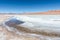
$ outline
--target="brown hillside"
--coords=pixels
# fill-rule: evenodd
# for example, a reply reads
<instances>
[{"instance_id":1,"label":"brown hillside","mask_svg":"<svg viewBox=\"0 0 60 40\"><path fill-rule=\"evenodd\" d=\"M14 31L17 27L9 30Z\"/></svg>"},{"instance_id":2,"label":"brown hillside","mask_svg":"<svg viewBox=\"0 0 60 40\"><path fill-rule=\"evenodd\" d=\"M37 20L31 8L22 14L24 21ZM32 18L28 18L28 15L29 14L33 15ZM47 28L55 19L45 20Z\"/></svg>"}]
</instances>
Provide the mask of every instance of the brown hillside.
<instances>
[{"instance_id":1,"label":"brown hillside","mask_svg":"<svg viewBox=\"0 0 60 40\"><path fill-rule=\"evenodd\" d=\"M26 13L26 14L31 15L60 15L60 10L51 10L53 11L41 12L29 13L30 14Z\"/></svg>"}]
</instances>

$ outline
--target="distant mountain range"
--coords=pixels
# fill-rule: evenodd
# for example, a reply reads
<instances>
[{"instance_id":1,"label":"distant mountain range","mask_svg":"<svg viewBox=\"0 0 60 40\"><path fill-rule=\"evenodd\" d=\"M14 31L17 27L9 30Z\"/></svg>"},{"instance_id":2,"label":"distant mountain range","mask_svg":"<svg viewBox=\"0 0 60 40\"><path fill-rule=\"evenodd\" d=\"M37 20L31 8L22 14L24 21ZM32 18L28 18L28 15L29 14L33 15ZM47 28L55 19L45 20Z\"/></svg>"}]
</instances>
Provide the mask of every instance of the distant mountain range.
<instances>
[{"instance_id":1,"label":"distant mountain range","mask_svg":"<svg viewBox=\"0 0 60 40\"><path fill-rule=\"evenodd\" d=\"M49 10L51 11L41 12L34 12L22 13L0 13L1 14L19 14L30 15L59 15L60 14L60 10Z\"/></svg>"},{"instance_id":2,"label":"distant mountain range","mask_svg":"<svg viewBox=\"0 0 60 40\"><path fill-rule=\"evenodd\" d=\"M56 15L60 14L60 10L50 10L52 11L42 12L37 12L33 13L35 12L31 13L25 13L28 14L31 15L29 14L34 15L55 15L56 13Z\"/></svg>"}]
</instances>

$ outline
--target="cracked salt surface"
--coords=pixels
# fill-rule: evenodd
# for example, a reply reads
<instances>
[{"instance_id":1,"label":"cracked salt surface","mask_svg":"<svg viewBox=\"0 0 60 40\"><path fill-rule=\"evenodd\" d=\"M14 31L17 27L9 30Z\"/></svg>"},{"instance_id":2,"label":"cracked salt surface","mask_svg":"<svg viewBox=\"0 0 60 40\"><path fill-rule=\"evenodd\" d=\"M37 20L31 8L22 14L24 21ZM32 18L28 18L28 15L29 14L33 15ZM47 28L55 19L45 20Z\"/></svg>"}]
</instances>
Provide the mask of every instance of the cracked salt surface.
<instances>
[{"instance_id":1,"label":"cracked salt surface","mask_svg":"<svg viewBox=\"0 0 60 40\"><path fill-rule=\"evenodd\" d=\"M19 35L18 35L14 32L9 32L7 29L0 26L0 40L36 40L34 39L39 40L41 39L34 37L27 37L27 35L24 36L23 34Z\"/></svg>"},{"instance_id":2,"label":"cracked salt surface","mask_svg":"<svg viewBox=\"0 0 60 40\"><path fill-rule=\"evenodd\" d=\"M0 31L0 40L6 40L6 34L5 33Z\"/></svg>"},{"instance_id":3,"label":"cracked salt surface","mask_svg":"<svg viewBox=\"0 0 60 40\"><path fill-rule=\"evenodd\" d=\"M0 26L0 28L0 40L58 40L60 38L56 37L52 37L41 35L40 36L35 34L33 34L21 33L19 36L15 33L17 32L11 32L7 31L8 30L3 28L2 26L2 30ZM39 37L36 37L37 36Z\"/></svg>"},{"instance_id":4,"label":"cracked salt surface","mask_svg":"<svg viewBox=\"0 0 60 40\"><path fill-rule=\"evenodd\" d=\"M34 34L30 34L18 32L22 34L19 35L19 33L17 36L16 32L10 32L6 30L8 29L3 30L5 29L3 27L1 32L0 30L0 40L60 40L60 37L58 37L54 36L56 37L42 35L43 34L37 35L39 37L35 37L37 36ZM1 28L1 27L0 26L0 28ZM6 31L7 31L7 32L6 33ZM30 36L30 37L29 38L29 36Z\"/></svg>"},{"instance_id":5,"label":"cracked salt surface","mask_svg":"<svg viewBox=\"0 0 60 40\"><path fill-rule=\"evenodd\" d=\"M1 35L0 36L1 38L0 38L1 40L60 40L60 38L59 37L49 37L49 36L43 36L43 35L40 35L40 36L39 35L36 35L40 37L38 38L35 35L37 34L26 34L26 33L20 34L20 36L17 36L17 35L14 36L13 34L15 34L15 32L13 34L10 34L9 32L8 33L3 32L2 31L0 32ZM8 37L7 37L7 34L10 34L10 35L8 35ZM30 36L29 38L28 36ZM25 34L23 35L23 34ZM25 37L24 36L25 35ZM11 36L9 37L9 36ZM7 30L6 30L7 31Z\"/></svg>"}]
</instances>

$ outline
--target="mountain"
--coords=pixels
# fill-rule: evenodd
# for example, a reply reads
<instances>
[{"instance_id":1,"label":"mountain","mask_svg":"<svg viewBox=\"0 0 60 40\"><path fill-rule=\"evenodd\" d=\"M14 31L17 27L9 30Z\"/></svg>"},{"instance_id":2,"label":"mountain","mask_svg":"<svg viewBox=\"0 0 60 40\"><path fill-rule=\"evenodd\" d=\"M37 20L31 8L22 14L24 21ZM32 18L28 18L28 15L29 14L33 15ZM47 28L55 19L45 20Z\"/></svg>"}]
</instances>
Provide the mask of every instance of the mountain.
<instances>
[{"instance_id":1,"label":"mountain","mask_svg":"<svg viewBox=\"0 0 60 40\"><path fill-rule=\"evenodd\" d=\"M43 12L39 12L27 13L25 14L32 15L59 15L60 14L60 10L49 10L51 11Z\"/></svg>"},{"instance_id":2,"label":"mountain","mask_svg":"<svg viewBox=\"0 0 60 40\"><path fill-rule=\"evenodd\" d=\"M19 13L0 13L0 15L3 14L5 15L6 14L10 15L8 14L15 15L60 15L60 10L48 10L50 11L42 12L31 12Z\"/></svg>"}]
</instances>

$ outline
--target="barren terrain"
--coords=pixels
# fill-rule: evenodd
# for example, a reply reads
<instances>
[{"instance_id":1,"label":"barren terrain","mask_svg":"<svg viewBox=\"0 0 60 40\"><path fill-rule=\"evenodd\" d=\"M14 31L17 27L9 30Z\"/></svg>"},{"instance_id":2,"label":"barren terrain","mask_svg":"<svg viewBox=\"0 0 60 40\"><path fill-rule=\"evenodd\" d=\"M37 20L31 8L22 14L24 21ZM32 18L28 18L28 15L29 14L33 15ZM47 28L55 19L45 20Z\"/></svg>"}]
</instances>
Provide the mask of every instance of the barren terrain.
<instances>
[{"instance_id":1,"label":"barren terrain","mask_svg":"<svg viewBox=\"0 0 60 40\"><path fill-rule=\"evenodd\" d=\"M14 14L10 15L12 14L8 15L10 14L0 14L0 40L60 40L60 37L55 36L57 37L53 37L54 33L51 35L50 34L46 35L48 33L37 33L37 31L33 32L40 35L38 36L32 36L28 34L23 34L25 35L21 34L23 35L15 34L17 33L9 31L2 25L1 24L7 19L13 16L21 16L17 14L12 15ZM51 13L58 13L59 15L60 11L56 12L57 11L53 12L49 11ZM24 29L29 31L25 31L26 33L30 31L31 32L30 30L26 29ZM20 30L24 32L24 30L22 29ZM24 13L24 15L25 15L25 14ZM29 14L28 13L28 15L29 15Z\"/></svg>"},{"instance_id":2,"label":"barren terrain","mask_svg":"<svg viewBox=\"0 0 60 40\"><path fill-rule=\"evenodd\" d=\"M40 40L40 38L34 37L29 37L22 35L18 35L13 32L8 31L6 28L1 25L0 26L0 40ZM0 15L0 23L4 22L7 18L11 17L12 15ZM14 16L15 15L13 15L13 16Z\"/></svg>"}]
</instances>

